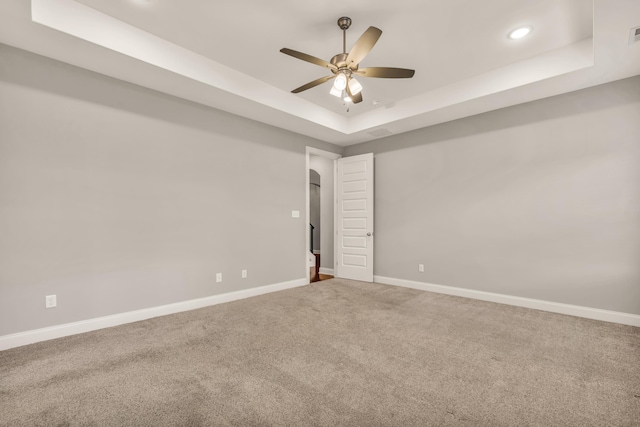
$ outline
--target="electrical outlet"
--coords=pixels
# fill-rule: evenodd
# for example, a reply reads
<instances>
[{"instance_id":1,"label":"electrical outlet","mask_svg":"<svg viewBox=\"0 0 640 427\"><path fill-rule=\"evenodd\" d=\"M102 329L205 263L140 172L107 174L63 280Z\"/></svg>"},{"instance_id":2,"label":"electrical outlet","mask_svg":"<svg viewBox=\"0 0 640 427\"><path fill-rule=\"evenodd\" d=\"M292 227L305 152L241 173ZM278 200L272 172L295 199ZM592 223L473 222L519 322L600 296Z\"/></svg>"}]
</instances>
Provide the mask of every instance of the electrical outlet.
<instances>
[{"instance_id":1,"label":"electrical outlet","mask_svg":"<svg viewBox=\"0 0 640 427\"><path fill-rule=\"evenodd\" d=\"M300 216L300 211L294 210L292 210L291 214L292 218L299 218Z\"/></svg>"},{"instance_id":2,"label":"electrical outlet","mask_svg":"<svg viewBox=\"0 0 640 427\"><path fill-rule=\"evenodd\" d=\"M418 269L419 272L424 272L424 264L419 264Z\"/></svg>"},{"instance_id":3,"label":"electrical outlet","mask_svg":"<svg viewBox=\"0 0 640 427\"><path fill-rule=\"evenodd\" d=\"M55 308L57 305L57 300L56 295L49 295L45 297L45 307L48 308Z\"/></svg>"},{"instance_id":4,"label":"electrical outlet","mask_svg":"<svg viewBox=\"0 0 640 427\"><path fill-rule=\"evenodd\" d=\"M242 279L247 278L247 270L245 269L241 271L241 277L244 278Z\"/></svg>"},{"instance_id":5,"label":"electrical outlet","mask_svg":"<svg viewBox=\"0 0 640 427\"><path fill-rule=\"evenodd\" d=\"M222 273L217 273L216 276L216 281L217 283L222 282Z\"/></svg>"}]
</instances>

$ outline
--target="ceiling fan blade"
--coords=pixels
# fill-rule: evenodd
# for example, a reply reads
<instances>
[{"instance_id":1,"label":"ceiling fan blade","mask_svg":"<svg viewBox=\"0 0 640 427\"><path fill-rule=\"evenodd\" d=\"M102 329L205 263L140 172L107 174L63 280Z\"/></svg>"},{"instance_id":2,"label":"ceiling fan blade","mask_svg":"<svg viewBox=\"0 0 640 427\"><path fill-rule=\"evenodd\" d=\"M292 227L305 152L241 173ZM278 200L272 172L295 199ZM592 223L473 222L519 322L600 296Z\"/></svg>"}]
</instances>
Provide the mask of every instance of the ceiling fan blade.
<instances>
[{"instance_id":1,"label":"ceiling fan blade","mask_svg":"<svg viewBox=\"0 0 640 427\"><path fill-rule=\"evenodd\" d=\"M330 75L328 76L322 77L306 84L293 90L292 89L292 93L298 93L314 87L323 83L335 77L336 76Z\"/></svg>"},{"instance_id":2,"label":"ceiling fan blade","mask_svg":"<svg viewBox=\"0 0 640 427\"><path fill-rule=\"evenodd\" d=\"M352 102L355 104L359 103L363 101L362 93L361 92L355 95L352 95L351 98Z\"/></svg>"},{"instance_id":3,"label":"ceiling fan blade","mask_svg":"<svg viewBox=\"0 0 640 427\"><path fill-rule=\"evenodd\" d=\"M415 70L401 68L383 67L371 67L367 68L361 68L354 72L354 74L359 75L366 77L383 78L410 78L414 76Z\"/></svg>"},{"instance_id":4,"label":"ceiling fan blade","mask_svg":"<svg viewBox=\"0 0 640 427\"><path fill-rule=\"evenodd\" d=\"M334 70L338 69L336 66L328 62L316 57L300 52L291 49L285 48L281 48L280 52L302 60L308 62L324 67Z\"/></svg>"},{"instance_id":5,"label":"ceiling fan blade","mask_svg":"<svg viewBox=\"0 0 640 427\"><path fill-rule=\"evenodd\" d=\"M363 33L353 46L347 57L346 61L348 66L357 65L362 61L371 50L383 32L379 29L371 26Z\"/></svg>"},{"instance_id":6,"label":"ceiling fan blade","mask_svg":"<svg viewBox=\"0 0 640 427\"><path fill-rule=\"evenodd\" d=\"M353 103L356 104L362 102L363 98L362 96L362 92L358 92L360 93L354 95L352 94L348 84L347 85L345 88L347 94Z\"/></svg>"}]
</instances>

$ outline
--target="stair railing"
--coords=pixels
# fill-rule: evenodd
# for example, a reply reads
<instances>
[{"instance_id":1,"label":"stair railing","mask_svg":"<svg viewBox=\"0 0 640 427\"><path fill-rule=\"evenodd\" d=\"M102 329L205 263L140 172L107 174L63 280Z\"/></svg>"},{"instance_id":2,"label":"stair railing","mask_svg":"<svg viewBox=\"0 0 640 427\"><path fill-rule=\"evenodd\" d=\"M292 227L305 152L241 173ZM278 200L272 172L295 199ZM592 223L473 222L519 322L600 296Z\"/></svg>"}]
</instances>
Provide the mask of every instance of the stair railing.
<instances>
[{"instance_id":1,"label":"stair railing","mask_svg":"<svg viewBox=\"0 0 640 427\"><path fill-rule=\"evenodd\" d=\"M313 238L314 233L313 232L315 228L312 224L308 224L310 225L310 252L313 253L314 241L314 236Z\"/></svg>"}]
</instances>

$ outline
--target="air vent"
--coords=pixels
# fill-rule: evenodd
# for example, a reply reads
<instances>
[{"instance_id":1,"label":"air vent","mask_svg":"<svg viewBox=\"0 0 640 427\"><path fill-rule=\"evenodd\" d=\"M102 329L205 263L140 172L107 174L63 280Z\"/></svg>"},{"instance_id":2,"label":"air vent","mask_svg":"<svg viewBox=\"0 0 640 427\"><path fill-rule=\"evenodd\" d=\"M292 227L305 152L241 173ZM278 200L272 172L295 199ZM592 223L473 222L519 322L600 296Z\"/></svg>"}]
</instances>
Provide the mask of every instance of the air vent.
<instances>
[{"instance_id":1,"label":"air vent","mask_svg":"<svg viewBox=\"0 0 640 427\"><path fill-rule=\"evenodd\" d=\"M392 135L392 132L386 129L382 128L381 129L377 129L367 133L370 135L377 138Z\"/></svg>"},{"instance_id":2,"label":"air vent","mask_svg":"<svg viewBox=\"0 0 640 427\"><path fill-rule=\"evenodd\" d=\"M640 27L634 27L636 28L631 28L630 32L629 43L630 44L640 41Z\"/></svg>"}]
</instances>

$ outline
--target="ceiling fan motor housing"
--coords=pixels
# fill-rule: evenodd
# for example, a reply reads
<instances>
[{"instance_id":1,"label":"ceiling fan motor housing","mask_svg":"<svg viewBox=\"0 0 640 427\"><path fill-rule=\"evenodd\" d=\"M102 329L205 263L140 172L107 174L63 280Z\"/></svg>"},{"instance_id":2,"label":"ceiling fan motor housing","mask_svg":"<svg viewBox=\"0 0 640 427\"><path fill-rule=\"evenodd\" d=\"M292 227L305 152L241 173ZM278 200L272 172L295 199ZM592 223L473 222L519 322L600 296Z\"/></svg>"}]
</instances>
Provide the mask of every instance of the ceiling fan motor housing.
<instances>
[{"instance_id":1,"label":"ceiling fan motor housing","mask_svg":"<svg viewBox=\"0 0 640 427\"><path fill-rule=\"evenodd\" d=\"M330 63L339 68L331 71L335 74L341 71L349 70L350 71L356 71L358 67L358 63L349 67L346 61L347 57L348 57L348 53L340 53L331 58Z\"/></svg>"},{"instance_id":2,"label":"ceiling fan motor housing","mask_svg":"<svg viewBox=\"0 0 640 427\"><path fill-rule=\"evenodd\" d=\"M337 23L339 27L343 30L347 30L350 26L352 22L351 18L347 17L342 17L338 19Z\"/></svg>"}]
</instances>

